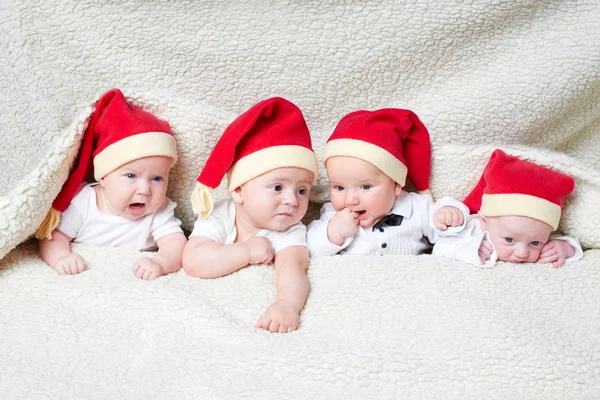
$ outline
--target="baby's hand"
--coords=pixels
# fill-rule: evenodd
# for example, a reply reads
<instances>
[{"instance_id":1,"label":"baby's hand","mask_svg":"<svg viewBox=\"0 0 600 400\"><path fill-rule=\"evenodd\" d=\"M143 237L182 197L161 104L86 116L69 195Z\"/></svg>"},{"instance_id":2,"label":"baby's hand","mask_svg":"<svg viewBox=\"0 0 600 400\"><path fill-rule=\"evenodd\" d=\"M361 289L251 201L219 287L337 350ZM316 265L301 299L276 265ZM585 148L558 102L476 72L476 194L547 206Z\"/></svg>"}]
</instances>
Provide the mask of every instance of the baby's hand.
<instances>
[{"instance_id":1,"label":"baby's hand","mask_svg":"<svg viewBox=\"0 0 600 400\"><path fill-rule=\"evenodd\" d=\"M271 331L271 332L288 333L296 330L299 322L299 313L293 305L288 300L277 300L267 308L267 309L259 319L255 326L255 327Z\"/></svg>"},{"instance_id":2,"label":"baby's hand","mask_svg":"<svg viewBox=\"0 0 600 400\"><path fill-rule=\"evenodd\" d=\"M348 237L354 236L357 233L360 221L358 219L359 214L347 208L344 208L336 213L328 223L327 232L328 238L330 242L339 246L343 244L344 240Z\"/></svg>"},{"instance_id":3,"label":"baby's hand","mask_svg":"<svg viewBox=\"0 0 600 400\"><path fill-rule=\"evenodd\" d=\"M160 262L151 258L145 257L136 261L133 265L132 269L135 276L141 279L146 280L153 280L163 275L164 275L164 269Z\"/></svg>"},{"instance_id":4,"label":"baby's hand","mask_svg":"<svg viewBox=\"0 0 600 400\"><path fill-rule=\"evenodd\" d=\"M250 264L268 264L273 260L274 254L271 242L268 238L260 236L251 236L245 243L248 249L250 257Z\"/></svg>"},{"instance_id":5,"label":"baby's hand","mask_svg":"<svg viewBox=\"0 0 600 400\"><path fill-rule=\"evenodd\" d=\"M54 269L61 275L67 275L76 274L80 273L84 271L86 267L85 262L81 256L75 253L69 253L69 254L59 259L54 266Z\"/></svg>"},{"instance_id":6,"label":"baby's hand","mask_svg":"<svg viewBox=\"0 0 600 400\"><path fill-rule=\"evenodd\" d=\"M435 228L439 230L445 230L449 227L454 227L462 225L464 222L464 215L458 208L450 206L445 206L440 208L435 212L433 220Z\"/></svg>"},{"instance_id":7,"label":"baby's hand","mask_svg":"<svg viewBox=\"0 0 600 400\"><path fill-rule=\"evenodd\" d=\"M563 240L558 240L554 239L547 242L543 247L541 251L540 256L538 260L539 263L553 263L552 266L554 268L560 268L564 263L567 258L572 257L575 253L575 249L567 242Z\"/></svg>"},{"instance_id":8,"label":"baby's hand","mask_svg":"<svg viewBox=\"0 0 600 400\"><path fill-rule=\"evenodd\" d=\"M493 247L491 243L487 240L484 239L481 244L478 251L478 254L483 265L488 260L493 252Z\"/></svg>"}]
</instances>

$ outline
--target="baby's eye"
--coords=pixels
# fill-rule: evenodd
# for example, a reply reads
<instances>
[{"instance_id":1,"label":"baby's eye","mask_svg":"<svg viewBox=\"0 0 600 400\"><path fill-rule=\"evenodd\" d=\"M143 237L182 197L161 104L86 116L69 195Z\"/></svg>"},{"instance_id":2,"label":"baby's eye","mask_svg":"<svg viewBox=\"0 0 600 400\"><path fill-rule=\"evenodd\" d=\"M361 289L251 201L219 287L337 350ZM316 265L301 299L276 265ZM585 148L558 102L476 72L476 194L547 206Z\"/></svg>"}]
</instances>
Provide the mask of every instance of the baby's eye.
<instances>
[{"instance_id":1,"label":"baby's eye","mask_svg":"<svg viewBox=\"0 0 600 400\"><path fill-rule=\"evenodd\" d=\"M298 194L303 196L303 194L304 196L307 192L306 188L301 188L298 190Z\"/></svg>"},{"instance_id":2,"label":"baby's eye","mask_svg":"<svg viewBox=\"0 0 600 400\"><path fill-rule=\"evenodd\" d=\"M535 241L531 242L531 245L536 246L536 247L540 245L542 243L539 241Z\"/></svg>"},{"instance_id":3,"label":"baby's eye","mask_svg":"<svg viewBox=\"0 0 600 400\"><path fill-rule=\"evenodd\" d=\"M514 238L508 237L506 237L505 240L507 243L512 243L514 242Z\"/></svg>"},{"instance_id":4,"label":"baby's eye","mask_svg":"<svg viewBox=\"0 0 600 400\"><path fill-rule=\"evenodd\" d=\"M372 187L372 185L368 184L364 184L359 187L363 190L370 190Z\"/></svg>"},{"instance_id":5,"label":"baby's eye","mask_svg":"<svg viewBox=\"0 0 600 400\"><path fill-rule=\"evenodd\" d=\"M164 179L160 176L155 176L157 177L153 177L152 180L152 181L156 182L160 182Z\"/></svg>"},{"instance_id":6,"label":"baby's eye","mask_svg":"<svg viewBox=\"0 0 600 400\"><path fill-rule=\"evenodd\" d=\"M130 179L135 179L136 177L136 175L132 173L128 173L127 172L126 177Z\"/></svg>"},{"instance_id":7,"label":"baby's eye","mask_svg":"<svg viewBox=\"0 0 600 400\"><path fill-rule=\"evenodd\" d=\"M279 184L275 184L277 185L272 185L270 188L276 192L281 192L283 190L283 186Z\"/></svg>"},{"instance_id":8,"label":"baby's eye","mask_svg":"<svg viewBox=\"0 0 600 400\"><path fill-rule=\"evenodd\" d=\"M336 190L340 192L344 190L344 187L342 186L335 186L333 187L335 191Z\"/></svg>"}]
</instances>

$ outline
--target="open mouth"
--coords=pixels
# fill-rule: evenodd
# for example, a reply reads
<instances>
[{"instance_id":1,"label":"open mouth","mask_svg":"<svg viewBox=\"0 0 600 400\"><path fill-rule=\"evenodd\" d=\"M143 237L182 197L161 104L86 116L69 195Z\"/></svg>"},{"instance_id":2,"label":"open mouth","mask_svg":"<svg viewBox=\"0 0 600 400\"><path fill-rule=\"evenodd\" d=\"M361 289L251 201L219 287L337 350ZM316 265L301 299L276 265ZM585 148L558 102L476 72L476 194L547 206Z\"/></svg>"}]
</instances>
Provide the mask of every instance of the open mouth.
<instances>
[{"instance_id":1,"label":"open mouth","mask_svg":"<svg viewBox=\"0 0 600 400\"><path fill-rule=\"evenodd\" d=\"M361 210L359 211L355 211L358 213L358 217L356 218L360 219L363 219L365 216L366 210Z\"/></svg>"},{"instance_id":2,"label":"open mouth","mask_svg":"<svg viewBox=\"0 0 600 400\"><path fill-rule=\"evenodd\" d=\"M145 203L133 203L129 205L129 209L131 213L135 214L139 213L143 211L145 207Z\"/></svg>"}]
</instances>

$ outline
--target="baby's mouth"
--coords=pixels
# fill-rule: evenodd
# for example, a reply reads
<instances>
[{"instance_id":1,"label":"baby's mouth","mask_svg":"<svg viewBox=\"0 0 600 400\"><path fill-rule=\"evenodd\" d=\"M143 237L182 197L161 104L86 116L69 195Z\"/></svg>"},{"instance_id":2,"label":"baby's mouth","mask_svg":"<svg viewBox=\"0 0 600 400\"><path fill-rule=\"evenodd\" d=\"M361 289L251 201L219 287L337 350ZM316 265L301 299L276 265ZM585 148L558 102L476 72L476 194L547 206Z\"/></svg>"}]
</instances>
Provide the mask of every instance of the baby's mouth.
<instances>
[{"instance_id":1,"label":"baby's mouth","mask_svg":"<svg viewBox=\"0 0 600 400\"><path fill-rule=\"evenodd\" d=\"M144 203L132 203L129 206L129 208L132 212L137 213L135 212L140 212L144 209L145 205Z\"/></svg>"},{"instance_id":2,"label":"baby's mouth","mask_svg":"<svg viewBox=\"0 0 600 400\"><path fill-rule=\"evenodd\" d=\"M358 214L357 218L361 220L365 218L366 212L366 210L362 210L360 211L356 211Z\"/></svg>"}]
</instances>

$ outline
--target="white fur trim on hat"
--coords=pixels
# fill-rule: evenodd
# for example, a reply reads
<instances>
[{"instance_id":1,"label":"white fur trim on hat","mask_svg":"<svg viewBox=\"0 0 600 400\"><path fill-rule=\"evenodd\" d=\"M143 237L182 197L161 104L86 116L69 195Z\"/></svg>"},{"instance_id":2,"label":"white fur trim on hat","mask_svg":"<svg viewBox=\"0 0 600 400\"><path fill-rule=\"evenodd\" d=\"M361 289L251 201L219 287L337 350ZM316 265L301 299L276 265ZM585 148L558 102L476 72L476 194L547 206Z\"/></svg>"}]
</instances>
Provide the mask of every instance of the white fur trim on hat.
<instances>
[{"instance_id":1,"label":"white fur trim on hat","mask_svg":"<svg viewBox=\"0 0 600 400\"><path fill-rule=\"evenodd\" d=\"M313 183L316 182L318 171L318 162L315 153L306 147L291 145L284 145L265 148L252 153L244 157L235 163L228 173L228 191L231 192L238 187L252 179L277 168L294 167L305 169L313 172Z\"/></svg>"},{"instance_id":2,"label":"white fur trim on hat","mask_svg":"<svg viewBox=\"0 0 600 400\"><path fill-rule=\"evenodd\" d=\"M482 202L480 210L483 215L491 217L500 216L509 216L513 215L533 218L549 224L555 231L558 227L561 215L561 207L545 199L525 194L484 194L482 197Z\"/></svg>"},{"instance_id":3,"label":"white fur trim on hat","mask_svg":"<svg viewBox=\"0 0 600 400\"><path fill-rule=\"evenodd\" d=\"M329 158L337 156L344 156L358 158L372 164L400 185L404 187L406 182L407 168L401 161L386 150L376 145L361 140L353 139L337 139L327 142L324 153L324 163Z\"/></svg>"},{"instance_id":4,"label":"white fur trim on hat","mask_svg":"<svg viewBox=\"0 0 600 400\"><path fill-rule=\"evenodd\" d=\"M166 156L173 159L173 166L178 158L175 138L169 134L161 132L147 132L130 136L122 139L110 145L94 157L94 178L99 181L99 180L114 170L127 163L141 158L153 156Z\"/></svg>"}]
</instances>

